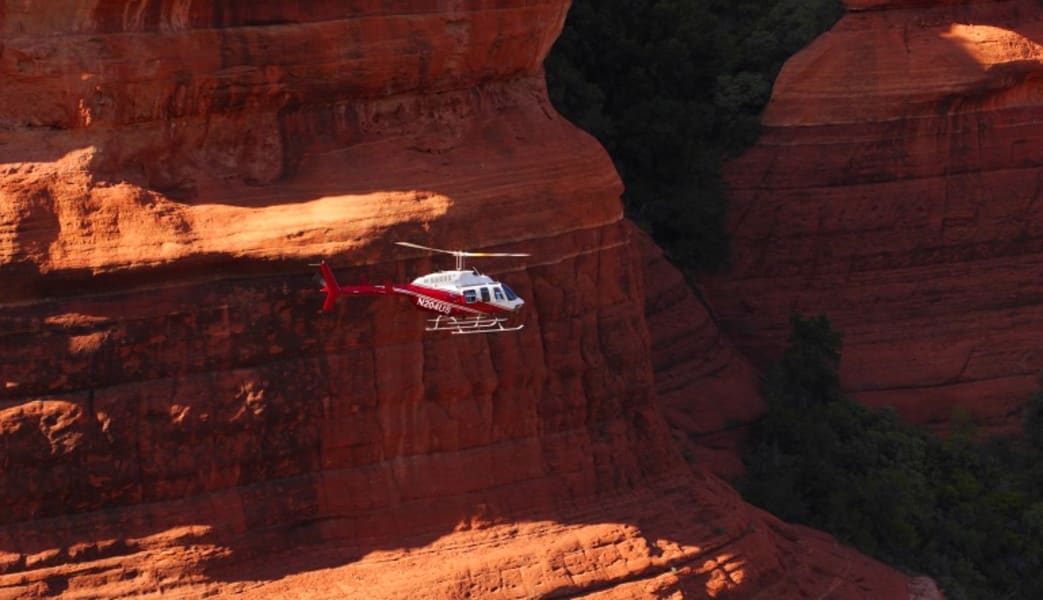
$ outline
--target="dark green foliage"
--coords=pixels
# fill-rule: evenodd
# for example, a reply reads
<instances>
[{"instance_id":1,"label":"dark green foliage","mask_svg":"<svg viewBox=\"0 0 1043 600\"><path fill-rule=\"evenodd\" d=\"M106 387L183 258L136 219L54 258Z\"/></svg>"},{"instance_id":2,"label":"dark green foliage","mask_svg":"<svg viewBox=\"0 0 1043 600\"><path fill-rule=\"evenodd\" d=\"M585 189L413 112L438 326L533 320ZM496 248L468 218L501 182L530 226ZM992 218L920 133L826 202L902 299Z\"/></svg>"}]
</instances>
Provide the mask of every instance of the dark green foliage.
<instances>
[{"instance_id":1,"label":"dark green foliage","mask_svg":"<svg viewBox=\"0 0 1043 600\"><path fill-rule=\"evenodd\" d=\"M740 152L756 140L760 113L770 96L772 82L786 59L834 23L844 11L839 0L764 0L736 2L721 0L575 0L560 38L546 62L549 92L554 105L568 118L597 137L608 150L626 186L624 200L629 216L648 230L677 264L696 269L720 269L728 259L728 244L724 221L726 207L721 172L721 161Z\"/></svg>"},{"instance_id":2,"label":"dark green foliage","mask_svg":"<svg viewBox=\"0 0 1043 600\"><path fill-rule=\"evenodd\" d=\"M1035 393L1028 403L1026 410L1026 415L1024 423L1024 430L1029 442L1036 451L1043 452L1043 372L1040 375L1040 390Z\"/></svg>"},{"instance_id":3,"label":"dark green foliage","mask_svg":"<svg viewBox=\"0 0 1043 600\"><path fill-rule=\"evenodd\" d=\"M748 499L785 519L823 529L867 553L906 570L932 575L950 598L1040 598L1043 591L1043 469L1043 390L1035 395L1026 411L1025 436L978 442L968 414L956 412L947 437L933 436L898 419L893 410L872 410L845 399L837 384L835 368L839 360L840 338L825 318L794 318L790 347L779 364L764 380L770 411L753 427L746 455L747 477L740 487Z\"/></svg>"},{"instance_id":4,"label":"dark green foliage","mask_svg":"<svg viewBox=\"0 0 1043 600\"><path fill-rule=\"evenodd\" d=\"M839 400L841 395L839 378L837 372L842 344L842 334L833 330L827 318L823 314L816 317L806 319L795 315L791 320L791 331L788 347L779 363L768 371L764 388L768 402L773 405L803 409L808 407L807 402L833 402Z\"/></svg>"}]
</instances>

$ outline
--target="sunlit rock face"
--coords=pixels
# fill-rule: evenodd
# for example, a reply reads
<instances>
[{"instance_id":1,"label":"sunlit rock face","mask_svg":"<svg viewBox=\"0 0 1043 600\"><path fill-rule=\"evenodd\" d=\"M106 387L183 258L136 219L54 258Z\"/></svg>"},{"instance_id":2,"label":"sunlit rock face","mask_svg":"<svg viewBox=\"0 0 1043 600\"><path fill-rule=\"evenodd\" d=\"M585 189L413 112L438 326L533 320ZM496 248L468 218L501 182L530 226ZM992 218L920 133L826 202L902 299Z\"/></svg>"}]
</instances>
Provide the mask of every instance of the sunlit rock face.
<instances>
[{"instance_id":1,"label":"sunlit rock face","mask_svg":"<svg viewBox=\"0 0 1043 600\"><path fill-rule=\"evenodd\" d=\"M706 283L724 327L743 349L762 362L775 355L785 338L791 313L825 313L845 335L842 376L855 397L872 405L890 405L919 423L945 423L956 406L967 408L983 424L1000 428L1012 426L1043 365L1043 201L1043 23L1037 2L849 2L849 7L875 9L848 13L834 28L785 64L764 117L764 133L758 145L729 166L735 263L729 274Z\"/></svg>"},{"instance_id":2,"label":"sunlit rock face","mask_svg":"<svg viewBox=\"0 0 1043 600\"><path fill-rule=\"evenodd\" d=\"M189 2L7 2L0 9L0 384L0 597L202 595L345 598L577 596L631 598L675 595L901 597L912 591L908 579L815 533L785 525L746 505L723 481L682 459L656 403L657 390L705 436L757 413L750 367L736 356L658 253L621 217L620 181L602 147L556 114L547 99L540 66L569 8L564 0L488 2L235 3L234 9ZM342 280L401 281L448 264L393 244L394 239L445 247L528 252L531 258L481 264L528 299L522 332L484 336L424 335L424 316L394 299L349 298L324 315L309 264L326 256Z\"/></svg>"}]
</instances>

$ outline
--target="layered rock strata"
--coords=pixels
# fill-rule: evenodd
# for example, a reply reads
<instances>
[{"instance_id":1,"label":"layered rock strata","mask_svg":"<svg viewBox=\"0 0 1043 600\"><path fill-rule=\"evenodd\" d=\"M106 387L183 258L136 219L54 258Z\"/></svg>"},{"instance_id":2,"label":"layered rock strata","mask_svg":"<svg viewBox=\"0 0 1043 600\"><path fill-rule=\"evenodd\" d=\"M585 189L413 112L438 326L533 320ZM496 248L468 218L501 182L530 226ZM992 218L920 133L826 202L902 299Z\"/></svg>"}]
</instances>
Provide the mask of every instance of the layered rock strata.
<instances>
[{"instance_id":1,"label":"layered rock strata","mask_svg":"<svg viewBox=\"0 0 1043 600\"><path fill-rule=\"evenodd\" d=\"M856 398L873 405L891 405L916 422L944 424L956 406L966 408L983 424L1001 428L1013 425L1043 366L1043 209L1040 200L1043 165L1043 24L1036 2L1014 0L995 2L848 2L851 11L830 31L785 64L764 117L764 132L757 146L729 166L735 263L728 275L705 282L726 331L760 363L771 359L784 342L791 313L825 313L845 335L842 376Z\"/></svg>"},{"instance_id":2,"label":"layered rock strata","mask_svg":"<svg viewBox=\"0 0 1043 600\"><path fill-rule=\"evenodd\" d=\"M633 242L642 254L646 321L650 335L650 346L657 404L672 432L677 446L685 458L723 477L740 477L744 471L740 456L748 425L762 415L765 409L759 388L760 375L719 329L704 298L698 297L680 271L667 262L662 252L647 235L634 227Z\"/></svg>"},{"instance_id":3,"label":"layered rock strata","mask_svg":"<svg viewBox=\"0 0 1043 600\"><path fill-rule=\"evenodd\" d=\"M398 598L422 591L426 597L638 597L675 595L901 597L915 592L907 578L817 534L783 524L743 503L729 486L680 458L655 401L658 381L651 354L644 299L648 257L621 216L619 180L602 148L556 114L547 101L540 66L565 17L566 1L325 3L303 12L296 3L260 2L224 10L199 2L9 3L3 6L0 105L0 276L0 573L0 597L206 595ZM482 265L529 300L524 331L494 336L425 336L423 315L391 299L348 299L323 316L309 263L328 256L342 280L401 281L440 266L436 259L390 245L400 238L443 247L529 251L531 259Z\"/></svg>"}]
</instances>

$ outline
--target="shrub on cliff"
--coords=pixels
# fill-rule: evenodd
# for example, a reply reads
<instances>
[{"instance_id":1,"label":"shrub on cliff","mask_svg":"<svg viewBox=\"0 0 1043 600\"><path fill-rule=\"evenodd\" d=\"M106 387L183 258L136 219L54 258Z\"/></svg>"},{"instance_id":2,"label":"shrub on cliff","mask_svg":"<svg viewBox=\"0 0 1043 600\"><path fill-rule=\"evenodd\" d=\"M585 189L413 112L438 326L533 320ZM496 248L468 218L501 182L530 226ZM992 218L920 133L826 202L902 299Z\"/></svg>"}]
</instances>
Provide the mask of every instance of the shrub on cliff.
<instances>
[{"instance_id":1,"label":"shrub on cliff","mask_svg":"<svg viewBox=\"0 0 1043 600\"><path fill-rule=\"evenodd\" d=\"M1043 453L1043 371L1039 375L1040 389L1033 395L1026 407L1023 427L1028 441L1037 452Z\"/></svg>"},{"instance_id":2,"label":"shrub on cliff","mask_svg":"<svg viewBox=\"0 0 1043 600\"><path fill-rule=\"evenodd\" d=\"M968 417L956 418L946 437L934 436L901 421L892 410L873 410L847 400L839 389L835 370L840 358L840 336L823 316L812 319L794 317L789 349L763 382L769 411L752 429L744 458L748 473L739 487L748 500L786 519L825 530L865 552L899 567L933 576L951 599L988 597L1043 598L1043 469L1043 390L1035 395L1026 414L1025 435L978 442Z\"/></svg>"},{"instance_id":3,"label":"shrub on cliff","mask_svg":"<svg viewBox=\"0 0 1043 600\"><path fill-rule=\"evenodd\" d=\"M769 403L781 409L793 408L802 410L808 408L810 403L824 403L835 402L841 398L840 380L837 371L839 365L843 336L833 329L827 317L823 315L807 318L798 315L791 318L791 330L788 346L779 363L767 371L763 390Z\"/></svg>"},{"instance_id":4,"label":"shrub on cliff","mask_svg":"<svg viewBox=\"0 0 1043 600\"><path fill-rule=\"evenodd\" d=\"M608 150L626 186L623 199L629 216L648 230L675 262L694 269L718 269L727 262L728 246L724 223L725 205L721 161L742 151L757 139L759 116L770 96L772 82L785 60L837 20L843 11L840 0L575 0L560 38L545 63L551 99L562 114L597 137Z\"/></svg>"}]
</instances>

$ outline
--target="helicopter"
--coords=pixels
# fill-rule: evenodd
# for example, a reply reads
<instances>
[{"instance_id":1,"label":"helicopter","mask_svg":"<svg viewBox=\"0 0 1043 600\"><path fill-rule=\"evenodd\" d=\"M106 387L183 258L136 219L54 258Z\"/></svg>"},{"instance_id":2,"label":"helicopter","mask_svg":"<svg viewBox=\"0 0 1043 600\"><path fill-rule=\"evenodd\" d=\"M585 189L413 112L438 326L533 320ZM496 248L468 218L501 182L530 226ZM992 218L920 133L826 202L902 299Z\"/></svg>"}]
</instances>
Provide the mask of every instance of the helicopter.
<instances>
[{"instance_id":1,"label":"helicopter","mask_svg":"<svg viewBox=\"0 0 1043 600\"><path fill-rule=\"evenodd\" d=\"M455 270L439 271L418 277L408 284L391 284L376 285L364 282L354 285L340 285L324 259L318 264L324 284L320 292L327 294L321 311L331 311L338 297L346 295L402 295L410 298L417 309L436 314L426 322L425 331L447 331L455 334L495 333L521 330L525 324L507 325L510 318L516 314L525 303L509 286L480 273L476 268L466 269L464 262L465 257L528 257L527 253L493 253L438 249L408 242L395 241L399 246L452 255L455 259Z\"/></svg>"}]
</instances>

